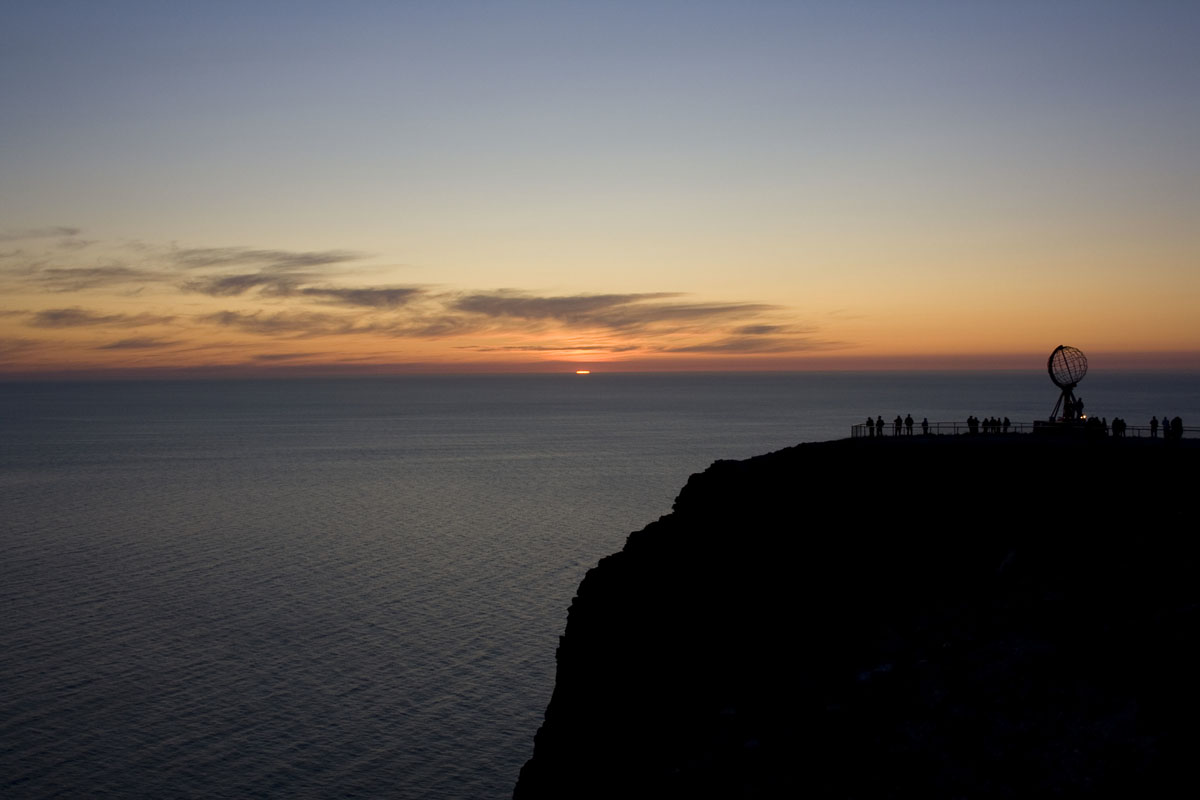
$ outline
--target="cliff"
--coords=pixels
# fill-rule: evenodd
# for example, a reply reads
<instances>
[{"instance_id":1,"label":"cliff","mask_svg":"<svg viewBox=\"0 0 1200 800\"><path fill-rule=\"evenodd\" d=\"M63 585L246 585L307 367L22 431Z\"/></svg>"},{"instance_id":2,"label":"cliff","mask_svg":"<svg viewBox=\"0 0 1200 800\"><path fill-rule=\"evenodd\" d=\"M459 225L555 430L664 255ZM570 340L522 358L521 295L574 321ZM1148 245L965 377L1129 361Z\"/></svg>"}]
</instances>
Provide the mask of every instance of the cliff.
<instances>
[{"instance_id":1,"label":"cliff","mask_svg":"<svg viewBox=\"0 0 1200 800\"><path fill-rule=\"evenodd\" d=\"M1198 443L1139 440L1057 440L1014 435L868 439L806 444L744 461L721 461L689 479L669 514L629 537L623 549L589 571L577 592L557 654L557 685L514 795L516 799L616 797L1023 797L1047 795L1152 795L1178 783L1192 785L1199 697L1194 656L1200 613L1195 532Z\"/></svg>"}]
</instances>

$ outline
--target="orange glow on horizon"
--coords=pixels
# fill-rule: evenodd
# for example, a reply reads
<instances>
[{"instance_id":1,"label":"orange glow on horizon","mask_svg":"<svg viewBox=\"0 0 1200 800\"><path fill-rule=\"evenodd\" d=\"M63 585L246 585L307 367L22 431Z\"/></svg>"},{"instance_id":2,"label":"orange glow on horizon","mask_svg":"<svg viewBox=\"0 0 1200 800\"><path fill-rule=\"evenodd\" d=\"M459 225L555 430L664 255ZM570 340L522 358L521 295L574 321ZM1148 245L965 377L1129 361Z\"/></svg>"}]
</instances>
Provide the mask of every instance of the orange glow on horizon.
<instances>
[{"instance_id":1,"label":"orange glow on horizon","mask_svg":"<svg viewBox=\"0 0 1200 800\"><path fill-rule=\"evenodd\" d=\"M1158 282L1116 283L1123 293L1118 299L1097 282L1071 289L1084 299L1061 308L1055 291L1028 292L1029 282L1016 281L980 294L973 285L928 286L917 296L868 286L850 300L833 292L821 301L792 298L782 291L767 304L752 296L658 292L478 290L434 291L418 285L370 284L361 277L341 285L313 277L266 292L274 274L254 260L314 257L302 251L192 248L179 251L165 246L77 241L0 252L21 268L0 269L0 379L77 377L552 372L591 375L590 364L609 372L1042 369L1048 352L1060 341L1072 341L1110 369L1200 369L1200 336L1192 301L1200 279L1176 280L1166 295ZM158 271L132 267L148 248ZM192 266L185 257L214 259L212 266ZM248 259L249 266L227 265L223 259ZM120 268L92 266L111 261Z\"/></svg>"}]
</instances>

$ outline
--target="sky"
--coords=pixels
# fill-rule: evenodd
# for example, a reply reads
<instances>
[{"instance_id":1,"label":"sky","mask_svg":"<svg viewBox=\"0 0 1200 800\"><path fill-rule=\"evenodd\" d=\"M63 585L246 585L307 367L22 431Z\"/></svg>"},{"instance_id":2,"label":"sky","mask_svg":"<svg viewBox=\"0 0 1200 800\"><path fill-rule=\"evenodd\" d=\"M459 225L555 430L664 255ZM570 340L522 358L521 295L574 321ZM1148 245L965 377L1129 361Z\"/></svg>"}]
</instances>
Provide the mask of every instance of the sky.
<instances>
[{"instance_id":1,"label":"sky","mask_svg":"<svg viewBox=\"0 0 1200 800\"><path fill-rule=\"evenodd\" d=\"M743 2L405 2L373 0L196 2L4 0L0 39L0 376L333 374L472 371L681 370L1039 367L1057 344L1071 345L1115 368L1200 365L1200 3L1163 1Z\"/></svg>"}]
</instances>

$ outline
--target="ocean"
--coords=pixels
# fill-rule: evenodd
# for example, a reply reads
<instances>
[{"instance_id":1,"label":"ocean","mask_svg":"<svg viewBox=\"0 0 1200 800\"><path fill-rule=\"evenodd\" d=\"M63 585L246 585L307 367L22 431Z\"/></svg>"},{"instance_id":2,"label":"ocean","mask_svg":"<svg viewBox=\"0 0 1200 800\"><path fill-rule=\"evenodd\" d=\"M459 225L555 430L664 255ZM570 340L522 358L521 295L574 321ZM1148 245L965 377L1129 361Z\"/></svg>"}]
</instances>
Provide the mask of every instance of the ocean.
<instances>
[{"instance_id":1,"label":"ocean","mask_svg":"<svg viewBox=\"0 0 1200 800\"><path fill-rule=\"evenodd\" d=\"M843 438L868 415L950 421L994 415L1025 422L1048 416L1058 393L1042 370L1026 372L466 376L219 381L0 383L0 793L5 797L281 797L502 798L510 795L554 686L554 652L572 596L587 569L669 508L688 476L718 459L743 458L808 441ZM1196 374L1124 373L1089 376L1079 389L1090 413L1141 425L1163 413L1200 421L1200 375ZM797 514L821 502L797 487ZM898 476L898 491L920 491L919 476Z\"/></svg>"}]
</instances>

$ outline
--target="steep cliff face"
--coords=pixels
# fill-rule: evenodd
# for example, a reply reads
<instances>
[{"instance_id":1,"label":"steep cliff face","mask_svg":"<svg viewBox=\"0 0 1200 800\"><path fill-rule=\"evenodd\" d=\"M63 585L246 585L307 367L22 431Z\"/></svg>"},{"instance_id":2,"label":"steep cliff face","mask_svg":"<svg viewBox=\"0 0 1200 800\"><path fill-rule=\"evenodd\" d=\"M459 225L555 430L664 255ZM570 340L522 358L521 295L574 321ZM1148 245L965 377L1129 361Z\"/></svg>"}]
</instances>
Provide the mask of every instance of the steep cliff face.
<instances>
[{"instance_id":1,"label":"steep cliff face","mask_svg":"<svg viewBox=\"0 0 1200 800\"><path fill-rule=\"evenodd\" d=\"M624 550L601 561L582 581L559 649L556 687L533 752L520 777L515 798L860 796L1013 797L1053 794L1153 793L1180 779L1191 785L1200 697L1193 658L1200 618L1195 521L1199 450L1190 442L1040 440L1032 437L920 437L807 444L741 462L719 462L688 481L670 514L629 537Z\"/></svg>"}]
</instances>

